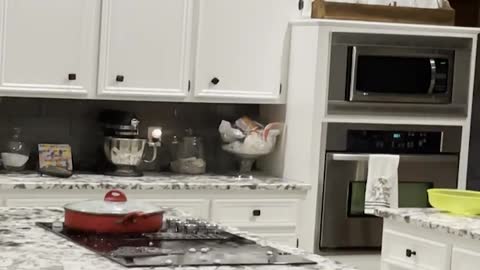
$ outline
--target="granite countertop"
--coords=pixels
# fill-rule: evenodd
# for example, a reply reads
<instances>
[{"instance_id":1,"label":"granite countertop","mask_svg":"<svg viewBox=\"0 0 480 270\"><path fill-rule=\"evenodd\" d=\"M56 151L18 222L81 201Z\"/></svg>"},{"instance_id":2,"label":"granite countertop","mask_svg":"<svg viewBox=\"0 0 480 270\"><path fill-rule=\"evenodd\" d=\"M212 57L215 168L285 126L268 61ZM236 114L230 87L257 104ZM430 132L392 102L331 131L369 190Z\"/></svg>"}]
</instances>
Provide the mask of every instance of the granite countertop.
<instances>
[{"instance_id":1,"label":"granite countertop","mask_svg":"<svg viewBox=\"0 0 480 270\"><path fill-rule=\"evenodd\" d=\"M30 173L28 174L0 174L0 190L19 189L28 189L67 190L78 189L83 190L106 189L149 190L286 190L305 191L310 189L310 185L300 182L289 181L281 178L257 175L250 179L239 179L233 176L208 174L200 175L184 175L168 173L147 174L141 177L118 177L95 174L76 174L69 178L59 178L47 176L41 176L36 173Z\"/></svg>"},{"instance_id":2,"label":"granite countertop","mask_svg":"<svg viewBox=\"0 0 480 270\"><path fill-rule=\"evenodd\" d=\"M453 235L469 239L480 240L480 217L470 217L454 215L432 208L400 208L396 209L380 208L375 210L375 215L387 219L414 225L420 227Z\"/></svg>"},{"instance_id":3,"label":"granite countertop","mask_svg":"<svg viewBox=\"0 0 480 270\"><path fill-rule=\"evenodd\" d=\"M0 269L11 270L88 270L94 269L111 270L118 270L126 268L73 243L36 226L34 222L50 222L63 218L63 210L59 208L16 208L0 207ZM252 266L230 267L194 267L174 268L178 270L253 270L352 270L356 268L343 265L321 256L308 253L298 249L279 245L268 242L249 234L228 227L229 231L255 241L261 244L267 244L284 251L300 255L318 263L316 265L296 266ZM179 214L174 212L168 212L167 216L174 216ZM152 268L133 268L139 270L154 269ZM156 268L160 269L174 269L172 268Z\"/></svg>"}]
</instances>

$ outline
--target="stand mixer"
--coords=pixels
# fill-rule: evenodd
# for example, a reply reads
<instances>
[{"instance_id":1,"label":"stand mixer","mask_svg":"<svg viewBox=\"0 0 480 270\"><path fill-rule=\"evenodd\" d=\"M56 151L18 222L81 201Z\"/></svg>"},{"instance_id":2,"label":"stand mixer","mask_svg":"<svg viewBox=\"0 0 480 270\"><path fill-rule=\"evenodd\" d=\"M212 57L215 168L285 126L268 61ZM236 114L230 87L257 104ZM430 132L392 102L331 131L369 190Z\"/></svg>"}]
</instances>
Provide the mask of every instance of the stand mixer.
<instances>
[{"instance_id":1,"label":"stand mixer","mask_svg":"<svg viewBox=\"0 0 480 270\"><path fill-rule=\"evenodd\" d=\"M139 168L139 166L142 162L151 163L157 158L157 148L161 146L160 140L162 135L161 128L154 128L149 135L149 140L137 137L139 133L138 126L140 122L136 116L132 113L120 111L103 111L100 115L100 120L104 126L104 136L105 134L103 149L106 157L112 166L104 172L108 175L129 177L136 176L142 176L143 174ZM143 159L144 153L146 146L151 147L153 151L150 159Z\"/></svg>"}]
</instances>

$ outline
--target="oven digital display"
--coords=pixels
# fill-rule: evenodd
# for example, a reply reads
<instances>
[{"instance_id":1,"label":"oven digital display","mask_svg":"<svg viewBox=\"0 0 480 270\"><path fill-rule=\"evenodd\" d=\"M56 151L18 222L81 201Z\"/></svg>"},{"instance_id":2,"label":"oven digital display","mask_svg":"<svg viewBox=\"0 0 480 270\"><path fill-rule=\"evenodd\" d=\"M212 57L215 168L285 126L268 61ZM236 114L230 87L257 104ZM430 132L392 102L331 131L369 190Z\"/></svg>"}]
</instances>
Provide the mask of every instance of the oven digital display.
<instances>
[{"instance_id":1,"label":"oven digital display","mask_svg":"<svg viewBox=\"0 0 480 270\"><path fill-rule=\"evenodd\" d=\"M347 130L347 151L351 152L366 153L390 153L395 154L410 153L414 154L419 153L426 153L433 154L440 153L442 148L442 132L430 131L410 131L388 130Z\"/></svg>"}]
</instances>

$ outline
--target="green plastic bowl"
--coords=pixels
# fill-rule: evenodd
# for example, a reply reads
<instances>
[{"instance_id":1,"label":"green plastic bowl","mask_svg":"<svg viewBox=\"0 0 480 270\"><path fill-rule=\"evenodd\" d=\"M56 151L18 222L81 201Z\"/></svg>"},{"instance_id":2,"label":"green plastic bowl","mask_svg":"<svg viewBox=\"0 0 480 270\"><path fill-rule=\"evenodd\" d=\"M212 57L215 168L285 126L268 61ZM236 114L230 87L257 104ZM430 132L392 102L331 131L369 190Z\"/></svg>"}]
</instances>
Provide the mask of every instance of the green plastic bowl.
<instances>
[{"instance_id":1,"label":"green plastic bowl","mask_svg":"<svg viewBox=\"0 0 480 270\"><path fill-rule=\"evenodd\" d=\"M435 208L455 214L471 216L476 215L480 215L480 192L474 191L461 190L453 189L430 189L426 192L428 192L429 203Z\"/></svg>"}]
</instances>

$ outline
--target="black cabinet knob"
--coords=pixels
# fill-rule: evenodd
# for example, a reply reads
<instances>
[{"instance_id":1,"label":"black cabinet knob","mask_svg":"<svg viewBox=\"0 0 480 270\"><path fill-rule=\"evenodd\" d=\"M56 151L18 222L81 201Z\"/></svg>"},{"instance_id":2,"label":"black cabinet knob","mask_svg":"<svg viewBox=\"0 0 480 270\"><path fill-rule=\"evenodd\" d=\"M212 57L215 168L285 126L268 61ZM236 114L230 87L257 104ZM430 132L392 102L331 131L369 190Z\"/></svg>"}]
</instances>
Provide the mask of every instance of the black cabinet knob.
<instances>
[{"instance_id":1,"label":"black cabinet knob","mask_svg":"<svg viewBox=\"0 0 480 270\"><path fill-rule=\"evenodd\" d=\"M406 252L406 257L410 257L409 258L416 255L416 252L409 249L407 249Z\"/></svg>"},{"instance_id":2,"label":"black cabinet knob","mask_svg":"<svg viewBox=\"0 0 480 270\"><path fill-rule=\"evenodd\" d=\"M117 75L116 77L116 81L119 82L123 82L124 80L124 76L122 75Z\"/></svg>"},{"instance_id":3,"label":"black cabinet knob","mask_svg":"<svg viewBox=\"0 0 480 270\"><path fill-rule=\"evenodd\" d=\"M252 214L254 214L252 215L257 217L261 215L261 210L255 209L257 210L253 210Z\"/></svg>"},{"instance_id":4,"label":"black cabinet knob","mask_svg":"<svg viewBox=\"0 0 480 270\"><path fill-rule=\"evenodd\" d=\"M76 80L76 74L75 73L72 73L68 74L68 80L72 81L75 80Z\"/></svg>"},{"instance_id":5,"label":"black cabinet knob","mask_svg":"<svg viewBox=\"0 0 480 270\"><path fill-rule=\"evenodd\" d=\"M211 82L213 85L217 85L220 81L217 77L214 77L211 81Z\"/></svg>"},{"instance_id":6,"label":"black cabinet knob","mask_svg":"<svg viewBox=\"0 0 480 270\"><path fill-rule=\"evenodd\" d=\"M304 8L304 0L299 0L298 4L298 8L299 10L303 10Z\"/></svg>"}]
</instances>

